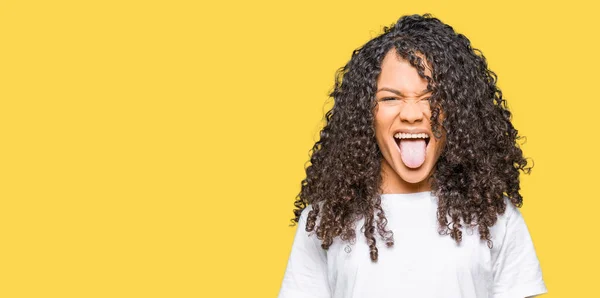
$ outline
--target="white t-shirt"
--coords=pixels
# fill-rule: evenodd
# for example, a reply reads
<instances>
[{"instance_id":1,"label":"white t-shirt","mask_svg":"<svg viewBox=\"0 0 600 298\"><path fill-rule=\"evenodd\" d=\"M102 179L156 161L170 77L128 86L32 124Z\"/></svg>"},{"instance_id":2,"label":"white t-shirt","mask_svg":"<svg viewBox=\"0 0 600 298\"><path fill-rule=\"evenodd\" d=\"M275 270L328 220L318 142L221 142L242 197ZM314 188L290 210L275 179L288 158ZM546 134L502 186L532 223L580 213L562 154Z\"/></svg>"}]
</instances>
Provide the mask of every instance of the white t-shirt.
<instances>
[{"instance_id":1,"label":"white t-shirt","mask_svg":"<svg viewBox=\"0 0 600 298\"><path fill-rule=\"evenodd\" d=\"M528 230L520 211L507 200L506 211L490 229L494 248L488 248L486 241L480 240L478 230L463 228L463 238L460 246L449 236L438 235L437 210L437 199L430 191L410 194L382 194L382 206L388 219L387 228L394 233L394 245L388 249L376 232L377 245L379 254L377 264L371 261L364 233L360 231L365 219L356 222L356 243L342 242L337 236L328 250L323 250L314 232L309 233L305 231L306 219L312 206L308 205L301 214L278 298L338 297L343 298L404 297L521 298L548 292L542 277L540 265Z\"/></svg>"}]
</instances>

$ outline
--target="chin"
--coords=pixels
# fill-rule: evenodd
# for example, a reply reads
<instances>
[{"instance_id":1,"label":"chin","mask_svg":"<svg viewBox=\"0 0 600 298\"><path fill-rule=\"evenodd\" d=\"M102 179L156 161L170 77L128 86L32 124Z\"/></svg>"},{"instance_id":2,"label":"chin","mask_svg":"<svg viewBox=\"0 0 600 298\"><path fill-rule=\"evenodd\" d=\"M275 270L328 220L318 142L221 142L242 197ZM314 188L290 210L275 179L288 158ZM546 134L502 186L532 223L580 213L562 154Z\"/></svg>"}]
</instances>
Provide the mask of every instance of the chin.
<instances>
[{"instance_id":1,"label":"chin","mask_svg":"<svg viewBox=\"0 0 600 298\"><path fill-rule=\"evenodd\" d=\"M423 182L429 178L431 171L431 167L427 161L420 167L416 169L412 169L407 167L400 161L400 165L395 165L394 170L399 177L404 181L411 184L418 184Z\"/></svg>"}]
</instances>

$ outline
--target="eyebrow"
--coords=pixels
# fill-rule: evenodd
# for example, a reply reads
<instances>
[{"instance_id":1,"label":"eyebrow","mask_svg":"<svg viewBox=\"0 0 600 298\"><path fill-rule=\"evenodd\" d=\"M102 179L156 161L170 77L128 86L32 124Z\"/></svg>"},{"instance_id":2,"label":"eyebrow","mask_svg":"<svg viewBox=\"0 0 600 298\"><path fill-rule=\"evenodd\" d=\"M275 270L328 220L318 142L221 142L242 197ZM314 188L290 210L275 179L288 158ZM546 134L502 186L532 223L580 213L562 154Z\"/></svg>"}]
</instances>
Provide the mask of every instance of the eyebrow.
<instances>
[{"instance_id":1,"label":"eyebrow","mask_svg":"<svg viewBox=\"0 0 600 298\"><path fill-rule=\"evenodd\" d=\"M380 92L381 91L387 91L395 94L402 97L407 97L398 90L390 88L385 87L378 89L376 93ZM431 90L426 89L422 91L416 96L421 96L426 94L430 92Z\"/></svg>"}]
</instances>

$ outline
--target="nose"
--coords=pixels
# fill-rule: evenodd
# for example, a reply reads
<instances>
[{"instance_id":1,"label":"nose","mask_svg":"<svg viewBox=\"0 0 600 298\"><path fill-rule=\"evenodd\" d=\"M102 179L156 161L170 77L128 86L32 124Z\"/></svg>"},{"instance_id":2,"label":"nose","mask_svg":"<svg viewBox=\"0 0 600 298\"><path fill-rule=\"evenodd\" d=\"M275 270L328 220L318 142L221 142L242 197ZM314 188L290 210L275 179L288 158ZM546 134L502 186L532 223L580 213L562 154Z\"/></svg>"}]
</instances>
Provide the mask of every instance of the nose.
<instances>
[{"instance_id":1,"label":"nose","mask_svg":"<svg viewBox=\"0 0 600 298\"><path fill-rule=\"evenodd\" d=\"M410 123L419 122L423 120L424 114L419 104L414 102L405 102L400 112L400 119L402 122L406 122Z\"/></svg>"}]
</instances>

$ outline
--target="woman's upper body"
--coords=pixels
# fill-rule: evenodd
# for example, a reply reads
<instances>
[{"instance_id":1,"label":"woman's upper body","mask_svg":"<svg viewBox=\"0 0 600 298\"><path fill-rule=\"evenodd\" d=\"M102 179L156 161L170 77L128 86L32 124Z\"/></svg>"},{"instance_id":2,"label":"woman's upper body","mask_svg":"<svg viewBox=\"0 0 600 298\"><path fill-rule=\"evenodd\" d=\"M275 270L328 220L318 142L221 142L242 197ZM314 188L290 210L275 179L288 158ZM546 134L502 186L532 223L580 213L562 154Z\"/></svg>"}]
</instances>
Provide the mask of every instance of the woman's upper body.
<instances>
[{"instance_id":1,"label":"woman's upper body","mask_svg":"<svg viewBox=\"0 0 600 298\"><path fill-rule=\"evenodd\" d=\"M300 193L295 203L294 219L299 225L279 297L524 297L546 292L539 265L529 233L518 209L524 203L520 191L520 172L528 173L530 169L517 141L521 138L511 122L511 113L483 54L472 47L468 39L431 15L403 16L381 34L354 51L351 60L338 72L333 92L334 106L325 115L325 124L313 148Z\"/></svg>"},{"instance_id":2,"label":"woman's upper body","mask_svg":"<svg viewBox=\"0 0 600 298\"><path fill-rule=\"evenodd\" d=\"M306 218L313 206L308 206L302 212L278 298L337 297L341 298L380 297L416 297L509 298L534 296L547 292L530 234L519 210L507 201L506 211L490 229L493 245L489 248L487 242L480 239L477 229L463 228L463 240L458 244L452 238L437 233L437 198L430 191L407 194L382 194L382 206L388 220L388 228L394 232L395 244L387 248L382 241L378 241L379 257L377 262L373 262L368 258L369 248L360 230L364 221L357 221L357 240L353 244L337 240L326 250L321 247L321 243L314 233L305 232Z\"/></svg>"}]
</instances>

